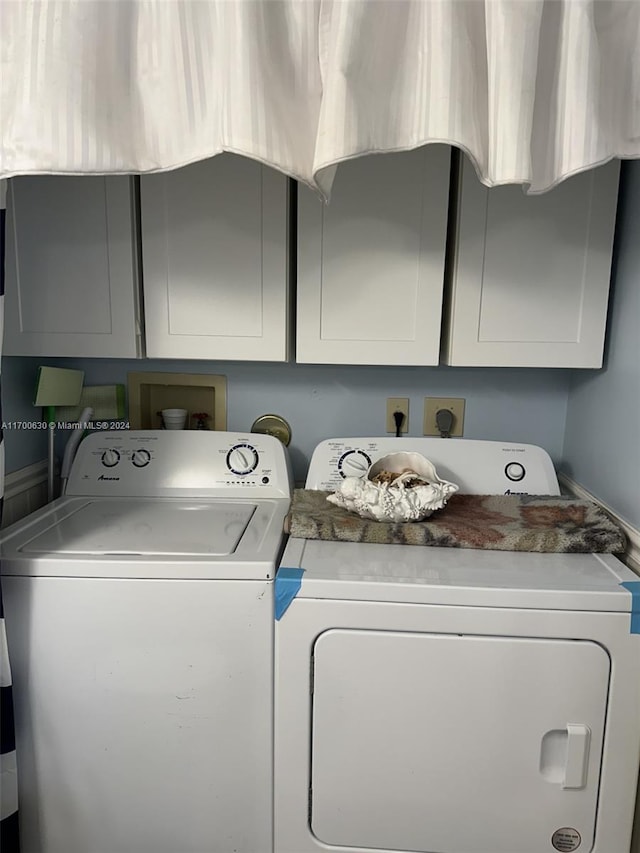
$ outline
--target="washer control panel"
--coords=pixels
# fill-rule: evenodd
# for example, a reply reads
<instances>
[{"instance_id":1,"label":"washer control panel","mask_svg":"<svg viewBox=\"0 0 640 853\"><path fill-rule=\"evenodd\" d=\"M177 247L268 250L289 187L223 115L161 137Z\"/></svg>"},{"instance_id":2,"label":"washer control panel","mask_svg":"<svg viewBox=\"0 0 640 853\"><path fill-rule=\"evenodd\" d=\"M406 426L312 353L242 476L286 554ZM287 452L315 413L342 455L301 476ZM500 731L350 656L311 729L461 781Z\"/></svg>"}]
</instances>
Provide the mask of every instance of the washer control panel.
<instances>
[{"instance_id":1,"label":"washer control panel","mask_svg":"<svg viewBox=\"0 0 640 853\"><path fill-rule=\"evenodd\" d=\"M291 482L287 450L274 436L201 430L187 431L140 431L92 433L80 445L69 476L66 495L177 496L219 496L251 493L264 497L290 496Z\"/></svg>"},{"instance_id":2,"label":"washer control panel","mask_svg":"<svg viewBox=\"0 0 640 853\"><path fill-rule=\"evenodd\" d=\"M345 477L364 477L371 465L385 455L404 451L420 453L432 462L441 478L457 484L463 494L535 494L556 495L560 493L554 466L546 451L534 445L465 439L373 437L334 439L321 442L313 453L305 488L335 491Z\"/></svg>"}]
</instances>

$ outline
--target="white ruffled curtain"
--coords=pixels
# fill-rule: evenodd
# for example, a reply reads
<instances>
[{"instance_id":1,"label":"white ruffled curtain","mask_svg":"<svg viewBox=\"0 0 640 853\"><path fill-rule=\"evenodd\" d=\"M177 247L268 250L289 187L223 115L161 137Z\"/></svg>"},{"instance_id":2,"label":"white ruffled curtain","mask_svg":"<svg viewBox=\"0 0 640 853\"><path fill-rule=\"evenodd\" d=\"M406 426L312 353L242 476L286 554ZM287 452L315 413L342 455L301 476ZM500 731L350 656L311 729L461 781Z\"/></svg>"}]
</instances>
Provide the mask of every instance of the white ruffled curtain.
<instances>
[{"instance_id":1,"label":"white ruffled curtain","mask_svg":"<svg viewBox=\"0 0 640 853\"><path fill-rule=\"evenodd\" d=\"M405 150L432 142L448 142L469 154L484 185L522 183L533 192L545 191L565 177L616 157L640 157L640 3L615 0L411 0L396 2L355 2L324 3L322 7L321 52L323 95L313 168L314 175L323 185L323 169L351 157L375 151Z\"/></svg>"},{"instance_id":2,"label":"white ruffled curtain","mask_svg":"<svg viewBox=\"0 0 640 853\"><path fill-rule=\"evenodd\" d=\"M144 172L169 169L228 150L255 158L303 181L328 195L337 163L357 156L444 141L461 148L471 157L484 184L523 183L533 192L542 192L569 175L616 157L640 157L640 2L633 0L22 0L0 2L0 177L39 172L78 173Z\"/></svg>"}]
</instances>

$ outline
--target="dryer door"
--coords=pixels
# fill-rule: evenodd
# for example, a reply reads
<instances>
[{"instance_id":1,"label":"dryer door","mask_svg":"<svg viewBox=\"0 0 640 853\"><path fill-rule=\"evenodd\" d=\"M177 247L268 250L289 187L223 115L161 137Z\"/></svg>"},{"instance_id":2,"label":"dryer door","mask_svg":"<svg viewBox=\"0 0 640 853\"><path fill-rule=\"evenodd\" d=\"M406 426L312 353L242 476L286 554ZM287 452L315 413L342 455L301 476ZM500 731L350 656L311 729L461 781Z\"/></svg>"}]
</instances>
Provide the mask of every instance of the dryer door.
<instances>
[{"instance_id":1,"label":"dryer door","mask_svg":"<svg viewBox=\"0 0 640 853\"><path fill-rule=\"evenodd\" d=\"M593 844L610 664L608 655L598 644L586 641L330 629L315 642L312 748L311 829L321 843L343 847L448 853L535 853L542 850L589 851Z\"/></svg>"}]
</instances>

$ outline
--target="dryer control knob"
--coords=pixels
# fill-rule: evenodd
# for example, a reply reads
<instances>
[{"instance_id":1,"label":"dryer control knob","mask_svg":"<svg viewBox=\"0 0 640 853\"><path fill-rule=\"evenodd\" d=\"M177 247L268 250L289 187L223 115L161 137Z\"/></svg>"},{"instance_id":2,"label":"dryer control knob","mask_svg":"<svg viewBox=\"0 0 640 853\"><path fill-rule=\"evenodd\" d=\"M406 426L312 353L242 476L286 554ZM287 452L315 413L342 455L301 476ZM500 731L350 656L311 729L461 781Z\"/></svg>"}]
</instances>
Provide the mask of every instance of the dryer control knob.
<instances>
[{"instance_id":1,"label":"dryer control knob","mask_svg":"<svg viewBox=\"0 0 640 853\"><path fill-rule=\"evenodd\" d=\"M506 465L505 469L505 473L508 479L512 481L517 482L521 481L524 477L526 472L524 466L520 463L515 462L511 462Z\"/></svg>"},{"instance_id":2,"label":"dryer control knob","mask_svg":"<svg viewBox=\"0 0 640 853\"><path fill-rule=\"evenodd\" d=\"M118 451L113 449L109 449L104 451L101 458L102 464L106 467L113 467L118 464L120 459L120 455Z\"/></svg>"},{"instance_id":3,"label":"dryer control knob","mask_svg":"<svg viewBox=\"0 0 640 853\"><path fill-rule=\"evenodd\" d=\"M371 459L368 454L361 450L357 449L348 450L342 454L338 461L338 472L342 478L353 477L364 477L371 465Z\"/></svg>"}]
</instances>

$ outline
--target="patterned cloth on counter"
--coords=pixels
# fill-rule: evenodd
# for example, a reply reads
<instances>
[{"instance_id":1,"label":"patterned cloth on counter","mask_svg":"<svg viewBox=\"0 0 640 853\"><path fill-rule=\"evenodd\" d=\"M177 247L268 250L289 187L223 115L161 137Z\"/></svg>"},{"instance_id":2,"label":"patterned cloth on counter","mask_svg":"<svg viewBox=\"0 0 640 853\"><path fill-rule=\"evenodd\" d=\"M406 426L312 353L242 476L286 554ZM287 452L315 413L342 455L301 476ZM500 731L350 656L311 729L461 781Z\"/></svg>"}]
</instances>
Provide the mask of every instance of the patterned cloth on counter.
<instances>
[{"instance_id":1,"label":"patterned cloth on counter","mask_svg":"<svg viewBox=\"0 0 640 853\"><path fill-rule=\"evenodd\" d=\"M615 553L624 551L626 543L624 534L602 509L593 502L562 496L506 495L477 495L455 494L450 497L447 506L424 521L408 523L370 521L326 501L330 492L298 489L294 493L290 512L285 523L285 529L291 536L300 538L385 544L400 544L496 550L576 553L608 552Z\"/></svg>"}]
</instances>

